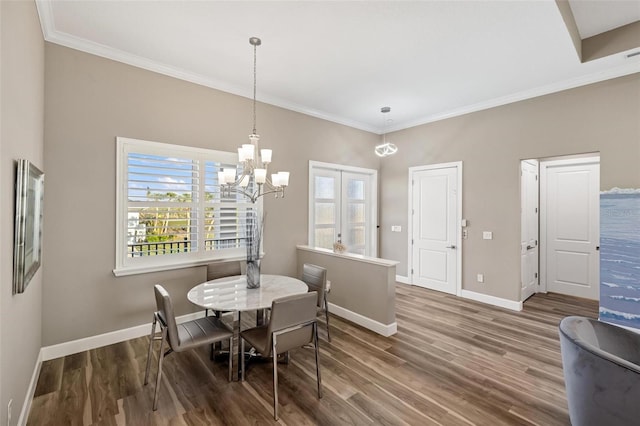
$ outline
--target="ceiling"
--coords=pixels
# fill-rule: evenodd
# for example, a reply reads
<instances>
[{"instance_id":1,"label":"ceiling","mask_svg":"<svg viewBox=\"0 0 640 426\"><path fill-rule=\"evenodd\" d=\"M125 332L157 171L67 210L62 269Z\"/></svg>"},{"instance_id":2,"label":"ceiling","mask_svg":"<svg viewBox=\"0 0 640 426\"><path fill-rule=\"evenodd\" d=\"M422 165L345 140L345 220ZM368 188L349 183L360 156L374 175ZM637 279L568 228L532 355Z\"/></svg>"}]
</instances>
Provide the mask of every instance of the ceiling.
<instances>
[{"instance_id":1,"label":"ceiling","mask_svg":"<svg viewBox=\"0 0 640 426\"><path fill-rule=\"evenodd\" d=\"M640 1L628 0L569 0L570 6L576 22L580 36L584 39L640 20Z\"/></svg>"},{"instance_id":2,"label":"ceiling","mask_svg":"<svg viewBox=\"0 0 640 426\"><path fill-rule=\"evenodd\" d=\"M257 52L257 100L373 132L388 132L640 71L640 55L629 58L623 53L584 63L579 58L554 0L468 1L126 1L107 0L60 1L37 1L45 40L246 97L252 97L253 48L247 40L257 35L263 41ZM640 19L640 1L570 0L581 38ZM391 106L390 124L386 124L380 111L383 106Z\"/></svg>"}]
</instances>

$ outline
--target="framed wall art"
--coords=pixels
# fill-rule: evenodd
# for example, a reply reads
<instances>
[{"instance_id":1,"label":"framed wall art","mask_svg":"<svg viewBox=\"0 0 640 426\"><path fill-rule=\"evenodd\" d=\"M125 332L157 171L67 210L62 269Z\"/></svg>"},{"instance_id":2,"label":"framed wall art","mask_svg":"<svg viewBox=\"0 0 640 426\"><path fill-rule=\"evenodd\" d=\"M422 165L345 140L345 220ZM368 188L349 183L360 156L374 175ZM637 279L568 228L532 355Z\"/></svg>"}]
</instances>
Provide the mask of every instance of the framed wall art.
<instances>
[{"instance_id":1,"label":"framed wall art","mask_svg":"<svg viewBox=\"0 0 640 426\"><path fill-rule=\"evenodd\" d=\"M27 160L23 159L17 161L15 204L14 256L13 294L23 293L33 276L40 266L41 260L43 206L44 174Z\"/></svg>"}]
</instances>

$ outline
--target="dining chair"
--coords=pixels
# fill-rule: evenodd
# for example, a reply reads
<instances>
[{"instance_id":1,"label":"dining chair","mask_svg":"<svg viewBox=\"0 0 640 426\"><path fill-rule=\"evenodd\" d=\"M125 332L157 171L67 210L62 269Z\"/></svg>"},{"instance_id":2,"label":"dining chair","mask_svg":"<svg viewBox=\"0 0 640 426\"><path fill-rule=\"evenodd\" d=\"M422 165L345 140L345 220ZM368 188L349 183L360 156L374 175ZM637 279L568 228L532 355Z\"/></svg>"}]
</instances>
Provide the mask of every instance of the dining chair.
<instances>
[{"instance_id":1,"label":"dining chair","mask_svg":"<svg viewBox=\"0 0 640 426\"><path fill-rule=\"evenodd\" d=\"M328 282L326 278L327 272L325 268L312 264L305 263L303 266L303 270L301 280L306 283L309 288L309 291L316 291L318 295L317 298L317 309L320 314L324 313L325 317L327 333L327 340L331 342L329 327L329 315L327 295L330 290L328 286Z\"/></svg>"},{"instance_id":2,"label":"dining chair","mask_svg":"<svg viewBox=\"0 0 640 426\"><path fill-rule=\"evenodd\" d=\"M277 359L279 354L286 353L292 349L305 346L313 342L315 351L318 397L322 398L320 366L318 344L316 305L317 295L315 291L276 299L272 301L270 321L267 325L252 328L241 332L241 353L244 353L245 341L264 357L273 357L273 385L274 419L278 421L278 384ZM245 381L245 364L244 357L241 357L241 379Z\"/></svg>"},{"instance_id":3,"label":"dining chair","mask_svg":"<svg viewBox=\"0 0 640 426\"><path fill-rule=\"evenodd\" d=\"M218 261L207 264L207 281L209 281L220 278L234 276L242 274L242 265L240 261ZM216 311L215 314L218 318L223 313L220 311ZM205 310L205 315L208 315L208 309Z\"/></svg>"},{"instance_id":4,"label":"dining chair","mask_svg":"<svg viewBox=\"0 0 640 426\"><path fill-rule=\"evenodd\" d=\"M215 279L240 275L242 274L242 261L216 261L207 264L207 281L215 280ZM222 350L221 343L216 345L212 344L210 352L210 359L214 359L216 353L225 353ZM230 311L214 311L214 315L219 318L225 313ZM209 309L205 309L205 316L209 316Z\"/></svg>"},{"instance_id":5,"label":"dining chair","mask_svg":"<svg viewBox=\"0 0 640 426\"><path fill-rule=\"evenodd\" d=\"M154 315L150 337L144 384L147 386L154 341L160 340L160 345L158 353L158 368L153 403L153 411L157 409L158 392L161 380L163 359L172 352L182 352L199 346L212 344L228 339L231 348L233 339L233 332L222 323L218 318L207 316L178 324L176 322L172 303L169 293L160 285L155 285L154 288L157 310ZM229 357L229 382L232 378L232 357ZM163 353L164 345L168 340L169 349ZM160 333L156 335L156 324L160 325Z\"/></svg>"},{"instance_id":6,"label":"dining chair","mask_svg":"<svg viewBox=\"0 0 640 426\"><path fill-rule=\"evenodd\" d=\"M241 261L218 261L207 264L207 281L213 280L219 278L230 276L241 275Z\"/></svg>"}]
</instances>

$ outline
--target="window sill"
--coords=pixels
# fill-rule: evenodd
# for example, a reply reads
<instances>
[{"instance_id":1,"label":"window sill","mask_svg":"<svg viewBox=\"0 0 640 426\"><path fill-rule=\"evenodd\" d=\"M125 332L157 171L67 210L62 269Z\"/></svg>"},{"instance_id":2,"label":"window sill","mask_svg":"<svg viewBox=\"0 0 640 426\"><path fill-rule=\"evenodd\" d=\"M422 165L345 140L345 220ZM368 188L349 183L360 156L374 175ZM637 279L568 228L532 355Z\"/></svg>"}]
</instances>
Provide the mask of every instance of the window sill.
<instances>
[{"instance_id":1,"label":"window sill","mask_svg":"<svg viewBox=\"0 0 640 426\"><path fill-rule=\"evenodd\" d=\"M113 274L117 277L142 274L155 272L159 272L180 269L203 266L213 262L238 261L246 260L246 256L233 256L229 257L195 260L186 262L161 264L120 267L113 269ZM265 255L264 254L261 254L261 258Z\"/></svg>"}]
</instances>

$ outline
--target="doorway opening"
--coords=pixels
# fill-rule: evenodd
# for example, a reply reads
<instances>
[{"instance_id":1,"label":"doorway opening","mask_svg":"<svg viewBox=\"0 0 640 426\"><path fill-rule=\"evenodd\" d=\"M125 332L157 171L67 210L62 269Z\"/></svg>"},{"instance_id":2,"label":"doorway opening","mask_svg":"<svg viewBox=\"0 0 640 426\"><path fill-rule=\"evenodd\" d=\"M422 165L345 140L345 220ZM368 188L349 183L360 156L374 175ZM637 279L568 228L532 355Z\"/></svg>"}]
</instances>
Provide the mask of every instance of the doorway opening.
<instances>
[{"instance_id":1,"label":"doorway opening","mask_svg":"<svg viewBox=\"0 0 640 426\"><path fill-rule=\"evenodd\" d=\"M586 154L547 158L521 160L521 302L537 292L553 292L595 300L599 300L599 198L600 186L599 153Z\"/></svg>"}]
</instances>

